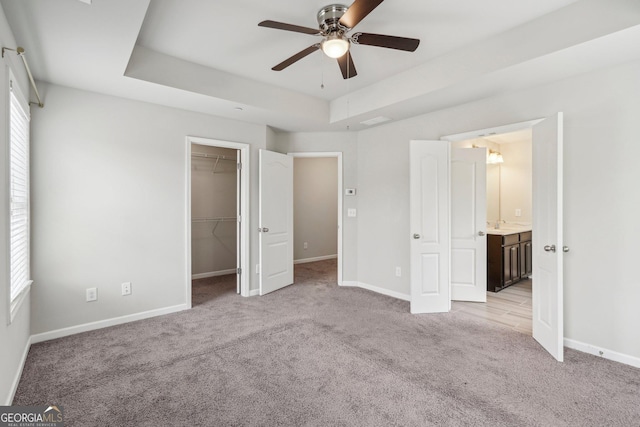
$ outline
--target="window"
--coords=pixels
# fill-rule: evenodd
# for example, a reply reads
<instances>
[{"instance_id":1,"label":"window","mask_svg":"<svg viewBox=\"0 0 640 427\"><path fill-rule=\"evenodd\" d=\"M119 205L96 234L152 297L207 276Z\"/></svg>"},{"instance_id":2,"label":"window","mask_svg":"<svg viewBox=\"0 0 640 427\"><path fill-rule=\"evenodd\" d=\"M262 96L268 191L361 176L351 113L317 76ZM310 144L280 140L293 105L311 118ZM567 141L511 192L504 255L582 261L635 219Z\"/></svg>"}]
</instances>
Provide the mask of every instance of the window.
<instances>
[{"instance_id":1,"label":"window","mask_svg":"<svg viewBox=\"0 0 640 427\"><path fill-rule=\"evenodd\" d=\"M10 121L9 144L9 175L10 219L10 285L11 319L22 301L31 282L30 277L30 212L29 201L30 197L29 184L29 124L28 103L20 91L12 76L10 80L10 106L9 117Z\"/></svg>"}]
</instances>

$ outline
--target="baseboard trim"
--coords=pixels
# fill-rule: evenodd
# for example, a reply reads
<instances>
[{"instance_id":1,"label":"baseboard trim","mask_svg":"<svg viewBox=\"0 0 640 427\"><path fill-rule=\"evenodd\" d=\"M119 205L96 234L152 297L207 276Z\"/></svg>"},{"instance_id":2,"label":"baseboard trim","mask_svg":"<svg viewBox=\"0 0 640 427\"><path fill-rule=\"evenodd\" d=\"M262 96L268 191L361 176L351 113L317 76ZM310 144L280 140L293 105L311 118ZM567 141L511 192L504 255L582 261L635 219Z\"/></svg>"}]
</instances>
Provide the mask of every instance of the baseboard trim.
<instances>
[{"instance_id":1,"label":"baseboard trim","mask_svg":"<svg viewBox=\"0 0 640 427\"><path fill-rule=\"evenodd\" d=\"M572 339L564 338L564 345L569 348L600 357L635 367L640 369L640 358L628 355L611 350L578 341Z\"/></svg>"},{"instance_id":2,"label":"baseboard trim","mask_svg":"<svg viewBox=\"0 0 640 427\"><path fill-rule=\"evenodd\" d=\"M339 286L348 287L357 287L372 291L383 295L406 301L410 301L410 295L405 294L378 287L361 282L355 281L345 281Z\"/></svg>"},{"instance_id":3,"label":"baseboard trim","mask_svg":"<svg viewBox=\"0 0 640 427\"><path fill-rule=\"evenodd\" d=\"M326 260L333 259L337 259L337 254L332 254L334 255L329 255L316 257L294 260L294 264L300 264L313 262Z\"/></svg>"},{"instance_id":4,"label":"baseboard trim","mask_svg":"<svg viewBox=\"0 0 640 427\"><path fill-rule=\"evenodd\" d=\"M8 401L4 403L4 406L11 406L15 397L21 376L25 365L32 341L32 337L29 337L25 346L17 372L12 383L8 398Z\"/></svg>"},{"instance_id":5,"label":"baseboard trim","mask_svg":"<svg viewBox=\"0 0 640 427\"><path fill-rule=\"evenodd\" d=\"M223 270L210 272L194 274L192 274L192 280L207 278L220 276L232 274L235 274L237 270L235 269L226 269L228 270Z\"/></svg>"},{"instance_id":6,"label":"baseboard trim","mask_svg":"<svg viewBox=\"0 0 640 427\"><path fill-rule=\"evenodd\" d=\"M31 343L33 344L59 338L76 334L118 325L140 320L183 311L192 308L187 304L182 304L174 306L153 310L123 316L74 326L37 334L31 336Z\"/></svg>"},{"instance_id":7,"label":"baseboard trim","mask_svg":"<svg viewBox=\"0 0 640 427\"><path fill-rule=\"evenodd\" d=\"M254 289L250 291L249 296L259 296L260 294L260 290L258 289Z\"/></svg>"}]
</instances>

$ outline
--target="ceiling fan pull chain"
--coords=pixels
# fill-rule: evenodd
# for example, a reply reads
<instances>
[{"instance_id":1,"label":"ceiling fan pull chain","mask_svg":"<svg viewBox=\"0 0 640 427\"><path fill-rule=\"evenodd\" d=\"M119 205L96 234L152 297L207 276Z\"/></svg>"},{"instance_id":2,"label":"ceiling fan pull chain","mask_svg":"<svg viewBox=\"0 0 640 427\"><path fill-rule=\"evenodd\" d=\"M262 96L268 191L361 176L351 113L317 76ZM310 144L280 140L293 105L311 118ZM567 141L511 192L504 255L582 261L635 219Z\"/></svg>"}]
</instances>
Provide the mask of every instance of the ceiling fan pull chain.
<instances>
[{"instance_id":1,"label":"ceiling fan pull chain","mask_svg":"<svg viewBox=\"0 0 640 427\"><path fill-rule=\"evenodd\" d=\"M320 62L321 62L320 66L321 72L321 83L320 88L323 89L324 89L324 55L321 55L320 58Z\"/></svg>"}]
</instances>

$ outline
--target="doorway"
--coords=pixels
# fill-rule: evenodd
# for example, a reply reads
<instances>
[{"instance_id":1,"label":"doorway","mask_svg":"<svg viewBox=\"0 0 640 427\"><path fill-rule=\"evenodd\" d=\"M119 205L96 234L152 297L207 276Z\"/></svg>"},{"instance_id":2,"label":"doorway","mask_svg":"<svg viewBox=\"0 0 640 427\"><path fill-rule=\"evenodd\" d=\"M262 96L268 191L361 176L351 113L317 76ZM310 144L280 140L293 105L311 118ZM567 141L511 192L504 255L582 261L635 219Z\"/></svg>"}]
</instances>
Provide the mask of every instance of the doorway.
<instances>
[{"instance_id":1,"label":"doorway","mask_svg":"<svg viewBox=\"0 0 640 427\"><path fill-rule=\"evenodd\" d=\"M248 227L248 182L249 145L245 144L195 137L186 137L186 186L186 228L187 254L186 258L187 284L187 303L192 306L192 280L235 275L236 292L244 296L249 296L248 259L249 238Z\"/></svg>"},{"instance_id":2,"label":"doorway","mask_svg":"<svg viewBox=\"0 0 640 427\"><path fill-rule=\"evenodd\" d=\"M563 223L563 114L560 112L546 118L441 138L448 141L460 141L475 137L505 133L532 128L532 229L531 249L533 275L537 284L532 290L532 335L557 361L563 361L563 255L570 250L564 244Z\"/></svg>"},{"instance_id":3,"label":"doorway","mask_svg":"<svg viewBox=\"0 0 640 427\"><path fill-rule=\"evenodd\" d=\"M460 301L453 302L452 309L484 318L491 322L507 326L515 330L532 336L532 224L533 220L532 151L532 132L530 128L504 133L498 133L452 143L452 147L467 149L473 147L486 148L486 235L487 254L483 262L487 269L486 306Z\"/></svg>"},{"instance_id":4,"label":"doorway","mask_svg":"<svg viewBox=\"0 0 640 427\"><path fill-rule=\"evenodd\" d=\"M307 153L288 153L294 160L294 264L308 263L333 259L337 259L337 283L342 285L342 152L309 152Z\"/></svg>"}]
</instances>

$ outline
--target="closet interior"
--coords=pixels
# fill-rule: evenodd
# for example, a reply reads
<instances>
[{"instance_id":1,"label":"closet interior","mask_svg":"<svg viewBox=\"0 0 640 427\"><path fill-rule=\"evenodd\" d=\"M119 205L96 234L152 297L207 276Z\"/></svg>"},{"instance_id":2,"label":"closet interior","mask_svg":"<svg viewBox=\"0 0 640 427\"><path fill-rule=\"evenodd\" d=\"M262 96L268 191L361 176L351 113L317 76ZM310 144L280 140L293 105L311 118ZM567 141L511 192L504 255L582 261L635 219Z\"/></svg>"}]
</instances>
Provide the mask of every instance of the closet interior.
<instances>
[{"instance_id":1,"label":"closet interior","mask_svg":"<svg viewBox=\"0 0 640 427\"><path fill-rule=\"evenodd\" d=\"M191 144L191 222L192 278L198 279L236 273L238 266L238 214L239 210L238 197L239 171L238 173L239 150L196 144Z\"/></svg>"}]
</instances>

